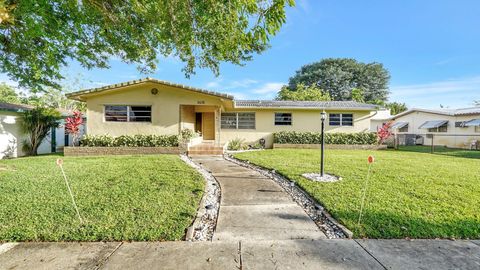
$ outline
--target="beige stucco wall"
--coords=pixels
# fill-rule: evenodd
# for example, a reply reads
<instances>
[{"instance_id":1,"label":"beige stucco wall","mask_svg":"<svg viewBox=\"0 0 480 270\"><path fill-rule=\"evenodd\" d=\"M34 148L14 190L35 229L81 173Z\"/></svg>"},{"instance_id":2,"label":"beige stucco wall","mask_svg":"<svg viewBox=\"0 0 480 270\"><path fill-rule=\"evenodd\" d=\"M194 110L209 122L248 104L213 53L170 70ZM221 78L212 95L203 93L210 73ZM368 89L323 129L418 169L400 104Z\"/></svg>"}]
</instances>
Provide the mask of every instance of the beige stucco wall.
<instances>
[{"instance_id":1,"label":"beige stucco wall","mask_svg":"<svg viewBox=\"0 0 480 270\"><path fill-rule=\"evenodd\" d=\"M181 110L185 121L183 128L193 128L194 118L191 107L185 107L182 111L180 105L208 105L212 108L223 106L224 101L220 98L179 88L149 83L126 87L120 91L103 92L87 98L87 126L88 134L109 134L113 136L141 134L165 134L167 135L178 134L180 129ZM152 106L152 123L138 122L108 122L104 121L104 105L143 105ZM152 88L158 88L158 94L154 96L151 92Z\"/></svg>"},{"instance_id":2,"label":"beige stucco wall","mask_svg":"<svg viewBox=\"0 0 480 270\"><path fill-rule=\"evenodd\" d=\"M247 142L255 142L263 138L266 140L266 147L272 147L273 143L273 133L281 131L306 131L317 132L321 131L321 117L320 119L321 110L289 110L267 109L248 110L245 109L241 110L229 110L229 112L238 112L242 111L247 112L255 112L256 122L256 130L251 130L221 129L221 142L227 142L236 138L243 138ZM325 122L325 128L327 132L343 132L348 133L369 131L370 125L370 118L375 112L355 111L326 111L327 114L332 113L353 113L354 125L352 126L330 126L327 119ZM292 126L274 126L274 117L275 113L292 113Z\"/></svg>"},{"instance_id":3,"label":"beige stucco wall","mask_svg":"<svg viewBox=\"0 0 480 270\"><path fill-rule=\"evenodd\" d=\"M474 119L480 119L480 115L456 116L442 115L415 111L406 115L401 116L395 119L394 122L408 122L409 124L408 131L403 133L424 135L427 134L434 134L434 145L445 145L451 147L464 147L472 140L480 140L480 133L475 131L475 127L455 127L455 122L464 121L468 121ZM426 129L419 129L420 126L427 121L432 121L435 120L448 120L447 132L442 132L434 133L430 132ZM424 144L429 145L431 144L431 140L424 136ZM441 136L443 135L453 135L451 136ZM460 135L470 135L468 136L458 136Z\"/></svg>"},{"instance_id":4,"label":"beige stucco wall","mask_svg":"<svg viewBox=\"0 0 480 270\"><path fill-rule=\"evenodd\" d=\"M193 129L195 121L195 112L215 112L215 139L223 144L235 138L243 138L247 142L255 142L262 138L266 139L268 148L273 144L273 132L282 131L320 131L320 116L321 110L289 109L284 110L270 109L232 109L232 102L218 97L169 86L152 83L146 83L125 87L118 91L118 89L90 95L86 97L87 107L87 126L88 134L100 135L109 134L113 136L141 134L179 134L180 130L186 128ZM152 106L152 123L136 122L104 122L104 105L147 105ZM256 112L256 129L248 130L220 129L220 111L233 112ZM345 110L347 111L327 111L327 113L352 113L354 117L354 127L344 127L330 126L326 120L326 132L357 132L370 131L370 119L376 112ZM274 120L275 112L292 113L292 126L274 126ZM151 95L151 88L158 88L158 95Z\"/></svg>"}]
</instances>

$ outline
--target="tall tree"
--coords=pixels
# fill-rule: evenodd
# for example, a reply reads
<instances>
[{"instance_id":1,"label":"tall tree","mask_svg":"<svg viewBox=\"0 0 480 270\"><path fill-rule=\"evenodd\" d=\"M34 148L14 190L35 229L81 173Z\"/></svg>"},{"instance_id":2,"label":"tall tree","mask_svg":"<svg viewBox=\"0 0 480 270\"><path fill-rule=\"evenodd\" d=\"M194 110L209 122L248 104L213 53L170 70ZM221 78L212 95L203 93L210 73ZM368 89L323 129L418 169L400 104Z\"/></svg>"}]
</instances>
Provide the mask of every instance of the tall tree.
<instances>
[{"instance_id":1,"label":"tall tree","mask_svg":"<svg viewBox=\"0 0 480 270\"><path fill-rule=\"evenodd\" d=\"M27 135L27 139L24 141L23 148L27 155L37 155L38 148L43 140L48 134L52 127L59 127L59 121L61 117L60 113L56 110L52 108L38 107L31 110L28 110L22 113L20 124L23 132Z\"/></svg>"},{"instance_id":2,"label":"tall tree","mask_svg":"<svg viewBox=\"0 0 480 270\"><path fill-rule=\"evenodd\" d=\"M390 111L391 115L395 115L408 110L408 108L405 103L396 102L392 102L390 103L386 103L385 106L386 107L390 109Z\"/></svg>"},{"instance_id":3,"label":"tall tree","mask_svg":"<svg viewBox=\"0 0 480 270\"><path fill-rule=\"evenodd\" d=\"M14 88L10 86L3 82L1 83L0 84L0 102L13 103L22 103L22 100L20 96L15 90Z\"/></svg>"},{"instance_id":4,"label":"tall tree","mask_svg":"<svg viewBox=\"0 0 480 270\"><path fill-rule=\"evenodd\" d=\"M351 91L351 98L353 101L362 102L362 103L365 102L364 97L364 93L362 89L358 88L353 88Z\"/></svg>"},{"instance_id":5,"label":"tall tree","mask_svg":"<svg viewBox=\"0 0 480 270\"><path fill-rule=\"evenodd\" d=\"M24 99L24 103L36 106L63 109L71 111L77 110L81 111L85 111L86 103L77 101L66 98L64 88L58 89L51 87L46 87L44 91L45 92L32 94L25 98Z\"/></svg>"},{"instance_id":6,"label":"tall tree","mask_svg":"<svg viewBox=\"0 0 480 270\"><path fill-rule=\"evenodd\" d=\"M237 0L227 1L153 0L4 0L0 2L0 71L7 74L23 87L38 91L47 86L58 88L58 82L62 77L60 70L70 58L77 61L85 68L106 68L112 55L128 63L136 63L143 72L155 71L158 57L176 57L185 63L184 71L187 76L193 73L196 68L208 68L218 75L220 62L241 64L251 59L253 54L263 52L269 45L269 38L277 33L286 20L285 7L294 5L294 0Z\"/></svg>"},{"instance_id":7,"label":"tall tree","mask_svg":"<svg viewBox=\"0 0 480 270\"><path fill-rule=\"evenodd\" d=\"M281 90L277 93L277 100L292 100L299 101L297 100L310 101L327 101L331 100L330 96L321 89L315 85L306 86L303 84L298 84L295 91L290 90L287 86L283 86Z\"/></svg>"},{"instance_id":8,"label":"tall tree","mask_svg":"<svg viewBox=\"0 0 480 270\"><path fill-rule=\"evenodd\" d=\"M297 71L294 76L290 78L288 87L292 90L295 90L297 85L301 83L308 85L315 84L320 88L329 93L333 100L352 100L352 89L360 89L363 93L363 99L367 102L383 102L387 100L389 91L388 86L390 76L388 71L379 63L363 63L359 62L354 59L344 58L328 58L302 67Z\"/></svg>"}]
</instances>

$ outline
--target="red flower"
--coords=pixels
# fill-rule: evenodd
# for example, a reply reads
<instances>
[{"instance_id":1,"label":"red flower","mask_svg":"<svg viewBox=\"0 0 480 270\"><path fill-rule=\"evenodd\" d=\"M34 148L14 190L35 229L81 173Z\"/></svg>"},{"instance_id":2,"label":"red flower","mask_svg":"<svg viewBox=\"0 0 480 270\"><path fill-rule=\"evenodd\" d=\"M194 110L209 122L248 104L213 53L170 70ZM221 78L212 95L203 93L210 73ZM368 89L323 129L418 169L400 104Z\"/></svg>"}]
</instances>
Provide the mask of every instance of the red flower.
<instances>
[{"instance_id":1,"label":"red flower","mask_svg":"<svg viewBox=\"0 0 480 270\"><path fill-rule=\"evenodd\" d=\"M368 163L370 164L374 163L375 159L374 156L369 155L367 161L368 159Z\"/></svg>"},{"instance_id":2,"label":"red flower","mask_svg":"<svg viewBox=\"0 0 480 270\"><path fill-rule=\"evenodd\" d=\"M83 119L82 114L80 111L74 111L72 117L67 117L65 121L65 130L67 133L72 135L74 139L73 141L73 145L75 145L76 141L77 141L80 134L80 127L83 123Z\"/></svg>"},{"instance_id":3,"label":"red flower","mask_svg":"<svg viewBox=\"0 0 480 270\"><path fill-rule=\"evenodd\" d=\"M377 139L379 144L383 144L387 138L388 139L392 134L392 133L390 129L393 123L393 122L390 121L382 125L382 127L377 130Z\"/></svg>"}]
</instances>

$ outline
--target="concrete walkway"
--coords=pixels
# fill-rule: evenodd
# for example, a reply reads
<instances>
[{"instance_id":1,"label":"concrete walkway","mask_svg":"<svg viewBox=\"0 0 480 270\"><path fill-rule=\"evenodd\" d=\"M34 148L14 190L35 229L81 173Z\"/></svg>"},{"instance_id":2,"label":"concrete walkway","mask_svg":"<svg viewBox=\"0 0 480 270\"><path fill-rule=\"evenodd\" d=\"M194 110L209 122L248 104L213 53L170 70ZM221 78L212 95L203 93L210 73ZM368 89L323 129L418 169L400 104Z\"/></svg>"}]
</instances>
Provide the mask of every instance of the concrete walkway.
<instances>
[{"instance_id":1,"label":"concrete walkway","mask_svg":"<svg viewBox=\"0 0 480 270\"><path fill-rule=\"evenodd\" d=\"M222 197L216 231L213 237L214 241L239 240L279 240L302 239L326 239L325 234L321 232L317 226L308 216L277 183L255 171L240 166L225 160L221 157L202 157L192 158L195 162L199 163L212 173L220 184Z\"/></svg>"},{"instance_id":2,"label":"concrete walkway","mask_svg":"<svg viewBox=\"0 0 480 270\"><path fill-rule=\"evenodd\" d=\"M480 269L480 241L416 240L329 240L307 216L276 183L250 170L226 161L219 157L200 157L195 160L208 168L216 177L222 187L222 198L218 223L213 242L144 242L122 243L115 242L75 243L10 243L0 244L0 269Z\"/></svg>"}]
</instances>

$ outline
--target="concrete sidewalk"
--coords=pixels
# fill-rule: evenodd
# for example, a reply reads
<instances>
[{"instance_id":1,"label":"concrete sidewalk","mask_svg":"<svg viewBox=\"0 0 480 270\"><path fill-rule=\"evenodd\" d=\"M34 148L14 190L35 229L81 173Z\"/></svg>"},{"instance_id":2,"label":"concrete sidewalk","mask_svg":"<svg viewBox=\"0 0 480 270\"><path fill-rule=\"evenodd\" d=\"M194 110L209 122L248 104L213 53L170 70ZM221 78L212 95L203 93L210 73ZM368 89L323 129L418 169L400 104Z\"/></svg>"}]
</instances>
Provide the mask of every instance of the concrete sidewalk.
<instances>
[{"instance_id":1,"label":"concrete sidewalk","mask_svg":"<svg viewBox=\"0 0 480 270\"><path fill-rule=\"evenodd\" d=\"M0 269L480 269L480 241L420 240L338 240L320 239L314 240L296 239L294 240L260 241L242 241L186 242L150 242L114 243L21 243L0 254Z\"/></svg>"},{"instance_id":2,"label":"concrete sidewalk","mask_svg":"<svg viewBox=\"0 0 480 270\"><path fill-rule=\"evenodd\" d=\"M351 240L327 239L315 224L278 184L254 171L242 167L227 161L220 157L201 157L194 159L211 171L221 185L222 197L219 216L213 242L144 242L122 243L117 242L75 243L8 243L0 245L0 269L480 269L480 241L420 240Z\"/></svg>"}]
</instances>

